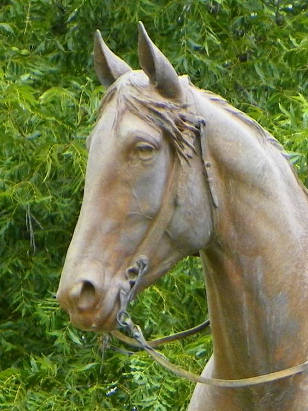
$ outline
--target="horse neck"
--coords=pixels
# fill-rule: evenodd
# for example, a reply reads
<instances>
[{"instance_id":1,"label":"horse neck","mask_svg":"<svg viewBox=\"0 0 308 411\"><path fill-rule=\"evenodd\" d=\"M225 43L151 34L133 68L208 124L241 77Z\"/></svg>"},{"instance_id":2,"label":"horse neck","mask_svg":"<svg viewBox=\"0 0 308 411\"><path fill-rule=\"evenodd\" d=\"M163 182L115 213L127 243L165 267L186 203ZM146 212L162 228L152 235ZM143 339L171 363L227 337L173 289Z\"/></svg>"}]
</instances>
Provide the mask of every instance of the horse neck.
<instances>
[{"instance_id":1,"label":"horse neck","mask_svg":"<svg viewBox=\"0 0 308 411\"><path fill-rule=\"evenodd\" d=\"M215 236L209 247L201 253L205 268L209 311L212 324L216 374L224 378L236 378L255 375L289 367L308 359L308 329L306 317L308 309L308 199L281 151L255 133L258 128L250 126L237 115L226 111L223 105L218 105L205 96L199 96L199 105L204 107L207 135L205 159L210 165L211 186L218 201L218 208L214 210ZM298 347L294 351L295 340Z\"/></svg>"}]
</instances>

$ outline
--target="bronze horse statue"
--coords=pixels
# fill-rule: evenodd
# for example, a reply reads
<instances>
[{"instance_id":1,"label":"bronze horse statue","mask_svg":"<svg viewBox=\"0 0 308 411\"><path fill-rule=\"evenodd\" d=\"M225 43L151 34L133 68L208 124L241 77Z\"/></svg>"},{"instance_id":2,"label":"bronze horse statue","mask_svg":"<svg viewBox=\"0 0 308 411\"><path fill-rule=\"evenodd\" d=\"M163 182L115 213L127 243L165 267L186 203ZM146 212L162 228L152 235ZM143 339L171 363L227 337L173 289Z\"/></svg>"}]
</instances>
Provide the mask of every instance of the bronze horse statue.
<instances>
[{"instance_id":1,"label":"bronze horse statue","mask_svg":"<svg viewBox=\"0 0 308 411\"><path fill-rule=\"evenodd\" d=\"M203 372L203 378L243 379L290 368L308 360L308 193L297 177L280 144L256 122L230 105L221 97L194 87L186 76L179 77L168 60L152 42L141 23L139 29L139 59L142 70L134 71L108 48L97 31L95 38L94 57L95 69L101 83L109 87L102 101L99 118L88 140L89 153L83 201L80 214L67 255L57 295L60 305L69 312L72 323L81 329L95 331L116 329L121 295L125 295L135 286L136 262L141 255L147 262L147 271L138 285L138 292L152 284L182 258L200 252L204 268L214 353ZM304 372L290 377L250 387L226 388L197 384L188 410L262 410L299 411L308 410L308 374Z\"/></svg>"}]
</instances>

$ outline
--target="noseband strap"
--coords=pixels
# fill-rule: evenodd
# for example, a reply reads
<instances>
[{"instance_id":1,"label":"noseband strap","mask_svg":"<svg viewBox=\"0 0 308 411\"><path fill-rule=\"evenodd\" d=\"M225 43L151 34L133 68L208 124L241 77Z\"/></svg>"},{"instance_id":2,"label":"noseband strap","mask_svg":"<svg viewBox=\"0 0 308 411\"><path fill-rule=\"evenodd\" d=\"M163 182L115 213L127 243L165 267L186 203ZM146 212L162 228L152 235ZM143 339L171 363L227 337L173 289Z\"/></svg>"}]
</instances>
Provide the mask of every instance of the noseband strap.
<instances>
[{"instance_id":1,"label":"noseband strap","mask_svg":"<svg viewBox=\"0 0 308 411\"><path fill-rule=\"evenodd\" d=\"M176 200L176 191L177 187L176 180L176 172L179 167L178 163L179 161L174 154L171 170L168 179L166 187L164 191L161 206L158 213L152 222L143 240L132 258L133 264L126 271L126 276L129 281L131 288L129 292L125 291L124 289L120 290L120 309L117 315L117 319L120 326L122 326L122 320L126 315L126 309L129 303L135 296L149 268L151 256L156 249L163 236L166 234L168 226L174 213Z\"/></svg>"},{"instance_id":2,"label":"noseband strap","mask_svg":"<svg viewBox=\"0 0 308 411\"><path fill-rule=\"evenodd\" d=\"M161 206L158 213L152 222L143 240L136 251L135 256L132 260L137 262L140 256L146 256L149 265L151 256L156 249L163 236L167 233L167 229L175 211L177 190L177 172L179 168L179 160L174 153L174 156L170 172L166 186L163 195Z\"/></svg>"}]
</instances>

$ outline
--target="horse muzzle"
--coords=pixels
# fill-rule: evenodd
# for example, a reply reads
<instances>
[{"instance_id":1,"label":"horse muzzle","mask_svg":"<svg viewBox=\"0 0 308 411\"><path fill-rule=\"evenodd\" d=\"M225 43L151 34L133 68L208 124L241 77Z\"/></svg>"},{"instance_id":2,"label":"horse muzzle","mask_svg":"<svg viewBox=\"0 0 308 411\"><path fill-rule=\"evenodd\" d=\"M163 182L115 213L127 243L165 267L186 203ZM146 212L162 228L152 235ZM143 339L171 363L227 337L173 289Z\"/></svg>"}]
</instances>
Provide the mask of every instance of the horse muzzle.
<instances>
[{"instance_id":1,"label":"horse muzzle","mask_svg":"<svg viewBox=\"0 0 308 411\"><path fill-rule=\"evenodd\" d=\"M78 328L89 331L109 331L116 328L117 324L117 313L120 308L120 291L128 292L130 288L129 282L119 280L115 282L109 287L102 287L95 281L88 279L80 279L71 286L63 288L60 287L57 294L57 298L61 307L69 313L72 324Z\"/></svg>"}]
</instances>

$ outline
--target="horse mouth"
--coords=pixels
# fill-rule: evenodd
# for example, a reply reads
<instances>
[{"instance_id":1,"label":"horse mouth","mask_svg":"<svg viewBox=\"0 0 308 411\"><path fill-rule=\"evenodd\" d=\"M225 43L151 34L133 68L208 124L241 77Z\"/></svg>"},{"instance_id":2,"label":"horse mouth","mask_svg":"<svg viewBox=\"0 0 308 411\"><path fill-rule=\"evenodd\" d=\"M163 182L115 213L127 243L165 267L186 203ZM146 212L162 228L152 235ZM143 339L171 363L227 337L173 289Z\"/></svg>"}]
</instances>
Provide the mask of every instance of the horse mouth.
<instances>
[{"instance_id":1,"label":"horse mouth","mask_svg":"<svg viewBox=\"0 0 308 411\"><path fill-rule=\"evenodd\" d=\"M70 319L73 326L84 331L90 331L94 332L109 331L114 330L117 326L117 314L119 310L120 306L117 301L113 306L108 308L103 304L96 309L90 312L83 312L79 310L69 311Z\"/></svg>"}]
</instances>

